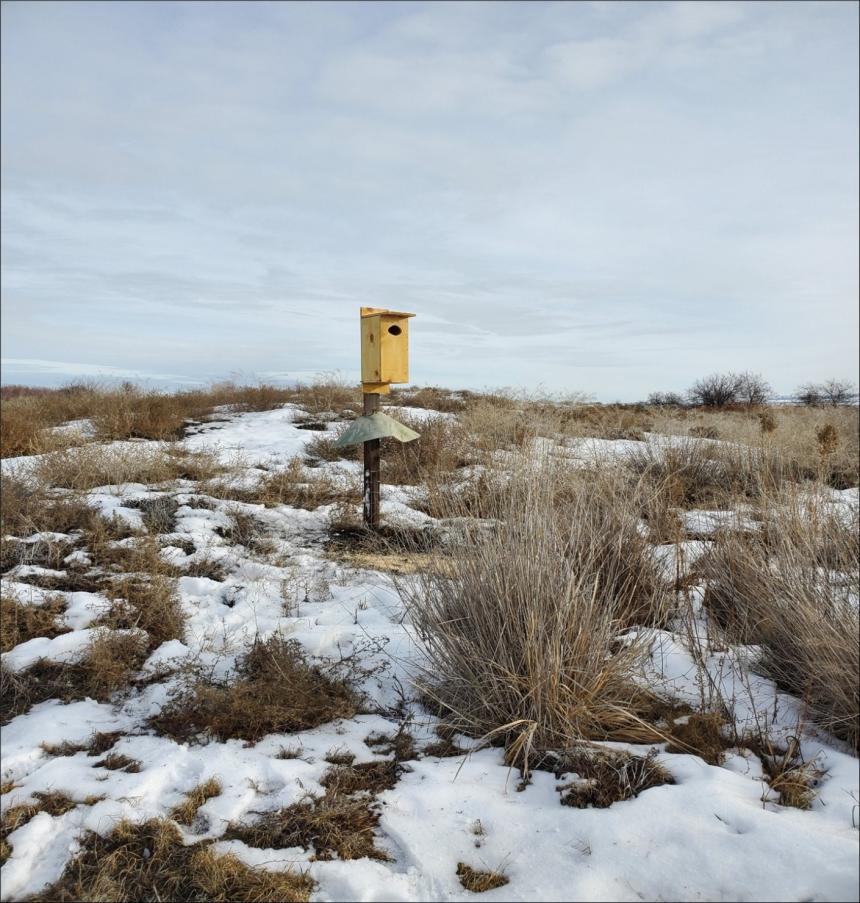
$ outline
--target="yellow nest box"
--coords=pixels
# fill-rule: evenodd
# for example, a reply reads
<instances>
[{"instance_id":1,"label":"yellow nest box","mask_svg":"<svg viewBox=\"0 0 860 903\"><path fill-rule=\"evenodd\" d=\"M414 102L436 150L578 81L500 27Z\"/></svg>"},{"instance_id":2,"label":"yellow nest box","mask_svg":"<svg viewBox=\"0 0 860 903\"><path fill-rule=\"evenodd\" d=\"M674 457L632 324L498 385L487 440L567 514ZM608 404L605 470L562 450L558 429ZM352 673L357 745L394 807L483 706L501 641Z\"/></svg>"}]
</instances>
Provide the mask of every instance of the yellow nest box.
<instances>
[{"instance_id":1,"label":"yellow nest box","mask_svg":"<svg viewBox=\"0 0 860 903\"><path fill-rule=\"evenodd\" d=\"M368 307L362 307L360 312L361 322L361 355L363 392L385 394L390 393L390 383L408 383L408 319L415 314Z\"/></svg>"}]
</instances>

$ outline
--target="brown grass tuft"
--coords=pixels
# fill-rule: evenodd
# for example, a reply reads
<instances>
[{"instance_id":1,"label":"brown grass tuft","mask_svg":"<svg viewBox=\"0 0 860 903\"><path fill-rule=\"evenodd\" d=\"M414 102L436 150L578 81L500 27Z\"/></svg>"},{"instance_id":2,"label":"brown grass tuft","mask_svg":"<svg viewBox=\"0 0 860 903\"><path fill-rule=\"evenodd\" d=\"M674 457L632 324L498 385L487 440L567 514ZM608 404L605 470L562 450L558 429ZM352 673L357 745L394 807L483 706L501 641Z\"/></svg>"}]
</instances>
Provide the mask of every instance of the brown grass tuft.
<instances>
[{"instance_id":1,"label":"brown grass tuft","mask_svg":"<svg viewBox=\"0 0 860 903\"><path fill-rule=\"evenodd\" d=\"M256 740L268 734L305 730L334 719L353 717L357 708L357 699L345 681L328 676L319 668L308 664L300 644L275 636L266 641L256 641L238 667L238 678L230 685L217 685L200 678L178 694L150 723L157 731L184 742L203 732L222 741L232 738Z\"/></svg>"},{"instance_id":2,"label":"brown grass tuft","mask_svg":"<svg viewBox=\"0 0 860 903\"><path fill-rule=\"evenodd\" d=\"M129 577L108 584L104 592L113 600L112 610L100 621L105 625L117 629L139 628L147 632L148 638L148 649L152 651L166 641L174 639L184 640L186 617L182 609L174 581L158 574L147 577Z\"/></svg>"},{"instance_id":3,"label":"brown grass tuft","mask_svg":"<svg viewBox=\"0 0 860 903\"><path fill-rule=\"evenodd\" d=\"M501 872L493 871L483 871L474 869L463 862L458 862L456 873L460 880L461 885L467 890L474 893L481 893L501 887L509 883L509 879Z\"/></svg>"},{"instance_id":4,"label":"brown grass tuft","mask_svg":"<svg viewBox=\"0 0 860 903\"><path fill-rule=\"evenodd\" d=\"M106 630L96 634L79 661L71 663L62 663L40 660L24 671L13 672L4 666L0 670L0 698L2 702L0 709L0 723L5 723L38 703L51 699L58 699L65 702L91 697L106 703L114 693L127 685L130 678L146 658L146 647L141 637L134 634L119 634Z\"/></svg>"},{"instance_id":5,"label":"brown grass tuft","mask_svg":"<svg viewBox=\"0 0 860 903\"><path fill-rule=\"evenodd\" d=\"M710 764L715 765L722 764L726 749L734 745L733 741L726 738L721 730L726 721L720 713L706 712L687 715L683 720L674 722L668 730L671 739L666 748L666 752L675 753L687 753L697 755Z\"/></svg>"},{"instance_id":6,"label":"brown grass tuft","mask_svg":"<svg viewBox=\"0 0 860 903\"><path fill-rule=\"evenodd\" d=\"M378 810L365 799L355 799L338 792L328 792L320 797L309 796L287 808L263 814L252 826L230 825L224 839L238 839L251 846L263 848L285 848L297 846L314 852L314 860L330 860L336 856L342 860L368 858L384 861L390 860L388 854L376 847L374 831L380 818Z\"/></svg>"},{"instance_id":7,"label":"brown grass tuft","mask_svg":"<svg viewBox=\"0 0 860 903\"><path fill-rule=\"evenodd\" d=\"M307 900L315 885L308 875L251 868L231 854L219 855L213 852L209 841L185 846L178 829L171 821L154 819L139 825L121 821L106 838L90 832L81 841L82 851L68 865L60 879L50 887L29 899L36 901L66 903L83 900L110 900L119 903L136 903L143 900L210 901L221 903L294 903Z\"/></svg>"},{"instance_id":8,"label":"brown grass tuft","mask_svg":"<svg viewBox=\"0 0 860 903\"><path fill-rule=\"evenodd\" d=\"M129 773L139 773L141 769L139 761L122 754L114 753L109 753L105 758L100 761L96 762L94 767L100 767L109 770L120 770Z\"/></svg>"},{"instance_id":9,"label":"brown grass tuft","mask_svg":"<svg viewBox=\"0 0 860 903\"><path fill-rule=\"evenodd\" d=\"M572 771L577 774L578 780L559 786L562 805L578 808L607 808L614 803L630 799L651 788L674 783L672 776L658 763L654 751L643 757L596 747L581 747L565 753L553 766L556 774Z\"/></svg>"},{"instance_id":10,"label":"brown grass tuft","mask_svg":"<svg viewBox=\"0 0 860 903\"><path fill-rule=\"evenodd\" d=\"M352 765L335 765L327 770L320 780L320 784L332 793L349 795L359 792L368 792L375 794L394 788L402 770L396 761L386 760Z\"/></svg>"},{"instance_id":11,"label":"brown grass tuft","mask_svg":"<svg viewBox=\"0 0 860 903\"><path fill-rule=\"evenodd\" d=\"M217 778L211 778L193 788L186 796L184 802L171 809L171 817L180 823L189 826L193 823L199 809L210 799L220 795L223 787Z\"/></svg>"},{"instance_id":12,"label":"brown grass tuft","mask_svg":"<svg viewBox=\"0 0 860 903\"><path fill-rule=\"evenodd\" d=\"M221 469L211 456L201 453L191 453L165 446L136 445L114 446L93 443L85 446L43 456L35 469L36 476L44 485L77 490L88 490L96 487L131 483L156 484L177 479L200 481L213 478Z\"/></svg>"},{"instance_id":13,"label":"brown grass tuft","mask_svg":"<svg viewBox=\"0 0 860 903\"><path fill-rule=\"evenodd\" d=\"M640 537L625 488L620 480L571 478L548 462L538 460L512 480L497 509L495 530L470 529L446 551L446 567L398 584L432 663L422 685L436 701L449 727L470 735L504 735L521 750L565 747L583 737L654 741L660 736L640 717L644 697L630 677L644 650L637 642L618 643L618 632L633 624L662 623L666 615L666 593L644 538Z\"/></svg>"},{"instance_id":14,"label":"brown grass tuft","mask_svg":"<svg viewBox=\"0 0 860 903\"><path fill-rule=\"evenodd\" d=\"M32 795L37 802L33 803L12 806L5 810L0 821L0 865L4 864L12 853L12 847L7 840L8 836L31 820L34 816L41 812L46 812L52 816L59 816L72 809L78 804L65 795L57 792L37 792Z\"/></svg>"},{"instance_id":15,"label":"brown grass tuft","mask_svg":"<svg viewBox=\"0 0 860 903\"><path fill-rule=\"evenodd\" d=\"M9 651L21 643L37 637L53 638L69 631L69 627L56 623L66 608L65 600L61 597L49 599L40 605L23 604L14 599L2 597L0 601L0 651L5 652Z\"/></svg>"}]
</instances>

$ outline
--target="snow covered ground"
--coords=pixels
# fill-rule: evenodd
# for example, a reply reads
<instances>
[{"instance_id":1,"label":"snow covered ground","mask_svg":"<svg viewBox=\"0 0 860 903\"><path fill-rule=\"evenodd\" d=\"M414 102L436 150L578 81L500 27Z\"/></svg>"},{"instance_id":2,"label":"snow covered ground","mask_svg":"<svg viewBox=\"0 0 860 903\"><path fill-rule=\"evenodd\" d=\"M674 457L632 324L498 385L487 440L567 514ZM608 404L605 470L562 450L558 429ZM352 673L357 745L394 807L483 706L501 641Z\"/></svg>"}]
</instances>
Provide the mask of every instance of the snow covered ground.
<instances>
[{"instance_id":1,"label":"snow covered ground","mask_svg":"<svg viewBox=\"0 0 860 903\"><path fill-rule=\"evenodd\" d=\"M396 713L405 688L412 732L420 749L435 739L434 720L411 696L409 681L420 653L398 594L386 574L344 566L322 554L330 509L253 508L277 543L276 565L231 544L217 533L234 503L214 500L212 510L188 505L193 493L179 494L176 529L162 554L183 561L183 539L220 561L228 572L224 580L182 576L177 585L187 619L186 642L169 641L152 653L141 672L158 678L117 703L46 701L3 728L0 777L15 787L2 796L3 812L46 791L61 791L76 800L103 798L56 817L42 811L8 837L13 853L2 869L2 900L19 900L55 881L77 849L77 839L86 828L105 834L122 818L138 821L166 814L206 778L218 777L223 791L205 803L193 828L182 829L188 841L222 836L228 824L294 803L309 791L320 793L327 752L345 748L361 763L383 758L364 742L371 732L395 733L403 721ZM411 761L395 786L381 794L378 845L391 860L313 861L312 849L260 850L236 840L218 842L251 865L306 868L316 883L315 900L469 900L455 872L458 862L505 873L510 883L483 895L488 900L853 900L858 898L859 763L832 739L806 731L802 751L824 770L811 810L802 811L777 805L754 755L731 754L723 766L709 765L697 756L660 752L659 759L675 780L602 810L562 807L554 775L539 770L523 792L498 748L481 748L465 758L425 756ZM358 651L367 664L378 666L363 686L384 714L361 715L295 734L271 735L252 745L239 740L189 745L156 735L144 725L166 700L182 664L194 659L225 675L255 636L266 638L277 632L296 640L313 656L337 658ZM183 443L189 450L213 452L223 460L268 469L286 466L317 433L297 427L295 409L287 407L261 413L231 414L195 430ZM97 593L71 592L64 618L71 631L52 639L34 638L2 656L9 669L22 669L40 657L68 662L86 646L94 619L110 603ZM797 704L763 678L740 679L741 665L728 653L713 653L705 665L738 705L739 718L756 711L775 711L774 731L790 732L797 723ZM680 634L655 630L650 681L681 699L695 701L700 690L695 664ZM139 761L137 773L99 768L88 754L50 755L41 745L84 742L95 732L122 731L114 751ZM88 495L102 511L124 513L135 525L141 512L127 503L155 493L143 485L101 487ZM383 494L383 516L421 521L428 517L408 508L409 492L388 487ZM43 605L47 594L11 574L3 592L29 605ZM630 441L580 443L579 454L626 453ZM721 513L689 514L701 534L718 525ZM302 748L298 758L277 758L284 746ZM688 561L702 552L703 542L688 543ZM318 467L319 472L342 473L343 462ZM605 744L644 754L645 747ZM33 464L19 459L3 469Z\"/></svg>"}]
</instances>

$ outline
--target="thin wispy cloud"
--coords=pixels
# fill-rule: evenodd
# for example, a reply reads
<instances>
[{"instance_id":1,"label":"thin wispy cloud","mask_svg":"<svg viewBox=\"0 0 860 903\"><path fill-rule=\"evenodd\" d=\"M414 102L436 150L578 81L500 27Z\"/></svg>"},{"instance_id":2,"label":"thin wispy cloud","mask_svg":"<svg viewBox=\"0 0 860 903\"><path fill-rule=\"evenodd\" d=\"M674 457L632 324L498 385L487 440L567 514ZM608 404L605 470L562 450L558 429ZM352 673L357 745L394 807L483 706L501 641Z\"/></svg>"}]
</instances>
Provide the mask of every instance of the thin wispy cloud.
<instances>
[{"instance_id":1,"label":"thin wispy cloud","mask_svg":"<svg viewBox=\"0 0 860 903\"><path fill-rule=\"evenodd\" d=\"M653 388L682 388L706 370L737 368L761 369L779 389L858 369L858 8L848 3L15 3L2 5L3 379L34 381L21 360L69 362L141 376L205 379L230 375L336 371L357 377L357 308L361 303L413 310L412 377L423 384L536 386L585 391L604 399L641 397ZM61 365L39 378L62 379Z\"/></svg>"}]
</instances>

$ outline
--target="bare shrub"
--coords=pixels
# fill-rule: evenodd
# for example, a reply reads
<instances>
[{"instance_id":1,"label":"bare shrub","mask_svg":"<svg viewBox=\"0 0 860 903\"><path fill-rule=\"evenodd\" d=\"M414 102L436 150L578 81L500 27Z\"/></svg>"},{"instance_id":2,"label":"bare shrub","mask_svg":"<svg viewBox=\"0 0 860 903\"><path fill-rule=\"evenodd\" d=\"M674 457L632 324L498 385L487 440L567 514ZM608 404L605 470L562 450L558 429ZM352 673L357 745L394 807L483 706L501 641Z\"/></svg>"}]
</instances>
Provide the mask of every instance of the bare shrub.
<instances>
[{"instance_id":1,"label":"bare shrub","mask_svg":"<svg viewBox=\"0 0 860 903\"><path fill-rule=\"evenodd\" d=\"M741 375L736 373L727 373L721 374L715 373L696 381L686 393L691 404L707 407L723 407L738 402L743 381Z\"/></svg>"},{"instance_id":2,"label":"bare shrub","mask_svg":"<svg viewBox=\"0 0 860 903\"><path fill-rule=\"evenodd\" d=\"M183 689L150 722L158 732L185 742L204 733L223 741L237 737L255 741L268 734L305 730L334 719L353 717L357 708L356 696L344 680L326 675L320 668L309 665L299 644L276 635L266 641L257 640L237 667L238 676L233 683L215 684L201 677Z\"/></svg>"},{"instance_id":3,"label":"bare shrub","mask_svg":"<svg viewBox=\"0 0 860 903\"><path fill-rule=\"evenodd\" d=\"M182 609L174 581L157 573L142 577L127 577L109 584L106 588L106 593L113 601L112 610L99 622L115 629L131 629L138 628L145 631L148 637L147 648L152 651L163 643L173 639L184 640L186 616Z\"/></svg>"},{"instance_id":4,"label":"bare shrub","mask_svg":"<svg viewBox=\"0 0 860 903\"><path fill-rule=\"evenodd\" d=\"M664 589L628 506L629 499L618 479L599 485L579 474L573 480L548 461L537 461L513 479L496 512L496 529L466 528L462 540L447 550L445 566L398 585L425 646L428 661L422 684L453 730L474 735L502 735L522 753L530 744L539 749L566 746L580 737L608 737L649 740L656 735L638 716L643 694L634 687L630 676L644 650L635 640L619 644L618 631L633 623L661 623L666 613Z\"/></svg>"},{"instance_id":5,"label":"bare shrub","mask_svg":"<svg viewBox=\"0 0 860 903\"><path fill-rule=\"evenodd\" d=\"M860 593L857 511L847 520L828 510L826 498L795 493L784 496L764 513L761 534L721 534L699 568L708 581L705 604L732 640L761 646L761 668L784 689L806 700L813 719L857 750L860 737L858 687L860 680L857 653L859 627L856 599Z\"/></svg>"},{"instance_id":6,"label":"bare shrub","mask_svg":"<svg viewBox=\"0 0 860 903\"><path fill-rule=\"evenodd\" d=\"M419 433L419 438L405 444L393 439L383 439L381 445L381 479L383 483L393 484L414 485L433 478L438 474L454 471L468 461L468 442L463 428L458 422L443 418L417 420L406 414L397 418L401 423Z\"/></svg>"},{"instance_id":7,"label":"bare shrub","mask_svg":"<svg viewBox=\"0 0 860 903\"><path fill-rule=\"evenodd\" d=\"M212 850L210 840L186 845L175 825L168 820L154 819L138 825L122 821L105 837L89 831L80 842L81 852L70 862L57 882L29 899L54 903L70 903L83 900L110 900L119 903L135 903L142 900L211 901L222 903L294 903L307 900L315 885L308 875L251 868L231 854L219 855Z\"/></svg>"},{"instance_id":8,"label":"bare shrub","mask_svg":"<svg viewBox=\"0 0 860 903\"><path fill-rule=\"evenodd\" d=\"M649 405L659 407L683 407L685 403L683 396L678 392L652 392L648 397L646 403Z\"/></svg>"},{"instance_id":9,"label":"bare shrub","mask_svg":"<svg viewBox=\"0 0 860 903\"><path fill-rule=\"evenodd\" d=\"M831 378L821 383L807 383L799 387L796 393L796 397L799 402L806 405L829 405L834 407L842 405L852 405L857 399L856 385L846 379Z\"/></svg>"}]
</instances>

